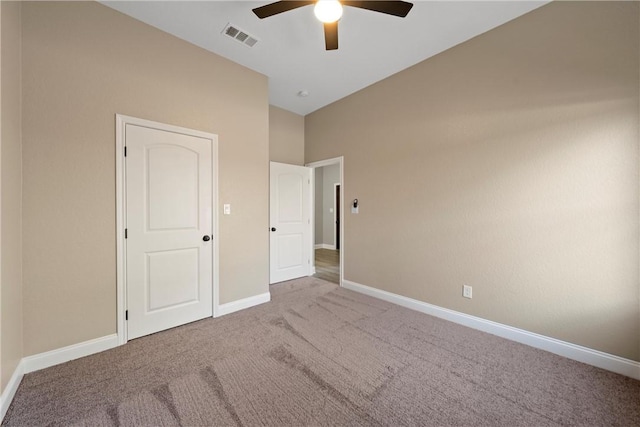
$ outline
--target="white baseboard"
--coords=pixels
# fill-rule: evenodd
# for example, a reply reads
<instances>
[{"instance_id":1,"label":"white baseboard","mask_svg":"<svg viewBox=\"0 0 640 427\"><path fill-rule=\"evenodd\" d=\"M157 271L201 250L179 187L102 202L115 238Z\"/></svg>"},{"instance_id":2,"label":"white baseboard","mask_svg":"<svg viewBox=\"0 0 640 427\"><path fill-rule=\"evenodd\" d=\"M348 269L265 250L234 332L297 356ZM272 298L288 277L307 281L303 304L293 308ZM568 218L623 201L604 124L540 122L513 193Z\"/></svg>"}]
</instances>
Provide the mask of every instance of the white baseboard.
<instances>
[{"instance_id":1,"label":"white baseboard","mask_svg":"<svg viewBox=\"0 0 640 427\"><path fill-rule=\"evenodd\" d=\"M335 250L335 245L324 244L324 243L322 244L318 244L314 245L314 248L317 249L324 249Z\"/></svg>"},{"instance_id":2,"label":"white baseboard","mask_svg":"<svg viewBox=\"0 0 640 427\"><path fill-rule=\"evenodd\" d=\"M116 347L118 344L117 334L107 336L91 340L54 350L22 358L5 389L0 397L0 423L3 420L24 375L29 373L93 354Z\"/></svg>"},{"instance_id":3,"label":"white baseboard","mask_svg":"<svg viewBox=\"0 0 640 427\"><path fill-rule=\"evenodd\" d=\"M265 303L270 301L270 291L262 294L227 303L219 305L216 316L217 317L233 313L237 311L241 310Z\"/></svg>"},{"instance_id":4,"label":"white baseboard","mask_svg":"<svg viewBox=\"0 0 640 427\"><path fill-rule=\"evenodd\" d=\"M0 423L2 422L9 408L18 388L21 381L24 375L24 359L21 359L4 390L0 396Z\"/></svg>"},{"instance_id":5,"label":"white baseboard","mask_svg":"<svg viewBox=\"0 0 640 427\"><path fill-rule=\"evenodd\" d=\"M632 360L534 333L513 327L441 307L346 280L342 280L342 287L399 305L411 309L501 337L540 349L574 360L640 380L640 363Z\"/></svg>"},{"instance_id":6,"label":"white baseboard","mask_svg":"<svg viewBox=\"0 0 640 427\"><path fill-rule=\"evenodd\" d=\"M118 339L117 334L113 334L104 337L98 338L46 352L26 357L22 359L24 366L24 374L28 373L49 367L69 361L104 351L118 346Z\"/></svg>"}]
</instances>

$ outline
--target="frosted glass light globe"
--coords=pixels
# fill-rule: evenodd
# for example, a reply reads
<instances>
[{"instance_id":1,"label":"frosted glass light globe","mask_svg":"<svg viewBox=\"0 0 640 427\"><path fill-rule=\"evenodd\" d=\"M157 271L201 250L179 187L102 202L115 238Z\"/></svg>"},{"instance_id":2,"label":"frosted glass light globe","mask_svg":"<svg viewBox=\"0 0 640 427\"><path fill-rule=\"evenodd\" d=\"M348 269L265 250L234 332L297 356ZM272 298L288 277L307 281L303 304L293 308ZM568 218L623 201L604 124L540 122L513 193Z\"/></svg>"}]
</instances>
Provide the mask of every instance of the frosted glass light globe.
<instances>
[{"instance_id":1,"label":"frosted glass light globe","mask_svg":"<svg viewBox=\"0 0 640 427\"><path fill-rule=\"evenodd\" d=\"M342 6L338 0L318 0L314 8L314 14L321 22L326 23L332 23L337 21L341 18L343 11Z\"/></svg>"}]
</instances>

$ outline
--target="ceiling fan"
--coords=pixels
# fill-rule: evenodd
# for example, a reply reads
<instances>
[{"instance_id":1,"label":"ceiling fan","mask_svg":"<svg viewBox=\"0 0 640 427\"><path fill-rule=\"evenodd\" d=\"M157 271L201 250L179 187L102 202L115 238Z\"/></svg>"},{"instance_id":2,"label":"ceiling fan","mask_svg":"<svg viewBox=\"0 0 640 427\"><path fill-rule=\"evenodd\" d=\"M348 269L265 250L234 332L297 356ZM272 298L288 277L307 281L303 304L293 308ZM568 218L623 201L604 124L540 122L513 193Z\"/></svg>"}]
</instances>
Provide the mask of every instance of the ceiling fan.
<instances>
[{"instance_id":1,"label":"ceiling fan","mask_svg":"<svg viewBox=\"0 0 640 427\"><path fill-rule=\"evenodd\" d=\"M338 20L341 18L343 6L349 6L373 11L405 18L413 6L413 3L402 1L349 1L327 0L295 1L285 1L278 1L253 9L253 12L261 19L309 5L315 4L314 13L319 20L324 23L325 46L327 50L333 50L338 49Z\"/></svg>"}]
</instances>

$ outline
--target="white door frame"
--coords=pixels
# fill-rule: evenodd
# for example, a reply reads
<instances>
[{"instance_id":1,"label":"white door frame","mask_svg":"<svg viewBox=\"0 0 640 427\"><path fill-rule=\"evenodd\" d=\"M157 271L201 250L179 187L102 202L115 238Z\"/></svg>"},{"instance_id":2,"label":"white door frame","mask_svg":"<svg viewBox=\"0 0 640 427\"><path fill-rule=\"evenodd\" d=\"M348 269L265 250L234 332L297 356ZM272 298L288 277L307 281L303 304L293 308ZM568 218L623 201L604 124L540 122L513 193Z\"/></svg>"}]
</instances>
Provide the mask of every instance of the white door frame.
<instances>
[{"instance_id":1,"label":"white door frame","mask_svg":"<svg viewBox=\"0 0 640 427\"><path fill-rule=\"evenodd\" d=\"M116 162L116 270L117 332L118 344L122 345L128 341L125 314L127 304L126 297L127 293L126 272L126 247L124 235L126 226L126 171L124 161L125 125L130 124L209 139L212 141L212 222L213 246L212 273L213 287L212 297L213 317L217 317L219 312L219 249L218 204L218 137L214 134L122 115L116 113L116 148L115 152Z\"/></svg>"},{"instance_id":2,"label":"white door frame","mask_svg":"<svg viewBox=\"0 0 640 427\"><path fill-rule=\"evenodd\" d=\"M343 286L344 276L344 262L345 244L344 221L345 212L344 205L345 186L344 179L344 156L340 156L334 158L308 163L304 165L314 169L313 173L311 175L312 183L311 187L312 195L311 199L313 206L311 210L311 221L314 226L310 228L312 233L311 246L311 254L315 253L315 170L317 168L339 164L340 174L340 183L341 187L340 198L341 209L340 214L340 235L341 239L340 260L340 286ZM315 271L315 257L311 257L312 263L312 267L311 272ZM334 218L335 216L335 207L334 209Z\"/></svg>"},{"instance_id":3,"label":"white door frame","mask_svg":"<svg viewBox=\"0 0 640 427\"><path fill-rule=\"evenodd\" d=\"M333 243L334 250L337 250L338 236L338 228L336 225L337 215L335 201L336 201L337 189L338 186L341 186L341 183L334 183L333 186L333 200L334 204L333 225L333 229L334 245ZM341 205L340 211L342 211L342 207Z\"/></svg>"}]
</instances>

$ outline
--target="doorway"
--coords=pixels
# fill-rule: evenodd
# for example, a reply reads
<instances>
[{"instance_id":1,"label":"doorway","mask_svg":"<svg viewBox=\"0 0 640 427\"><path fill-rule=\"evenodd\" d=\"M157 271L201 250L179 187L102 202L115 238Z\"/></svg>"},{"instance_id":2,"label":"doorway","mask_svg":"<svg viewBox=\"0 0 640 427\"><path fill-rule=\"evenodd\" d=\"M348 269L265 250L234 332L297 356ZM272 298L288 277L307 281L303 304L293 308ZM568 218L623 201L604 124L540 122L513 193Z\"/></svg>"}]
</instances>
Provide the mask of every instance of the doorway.
<instances>
[{"instance_id":1,"label":"doorway","mask_svg":"<svg viewBox=\"0 0 640 427\"><path fill-rule=\"evenodd\" d=\"M344 206L343 157L306 164L313 169L312 177L314 177L313 194L312 198L314 203L313 214L313 245L314 261L312 270L313 276L341 285L343 276L344 242L344 227L343 222L344 212L340 207Z\"/></svg>"},{"instance_id":2,"label":"doorway","mask_svg":"<svg viewBox=\"0 0 640 427\"><path fill-rule=\"evenodd\" d=\"M217 224L217 135L131 117L116 115L117 267L118 340L121 345L132 339L184 324L213 315L218 293L217 278L218 241Z\"/></svg>"}]
</instances>

